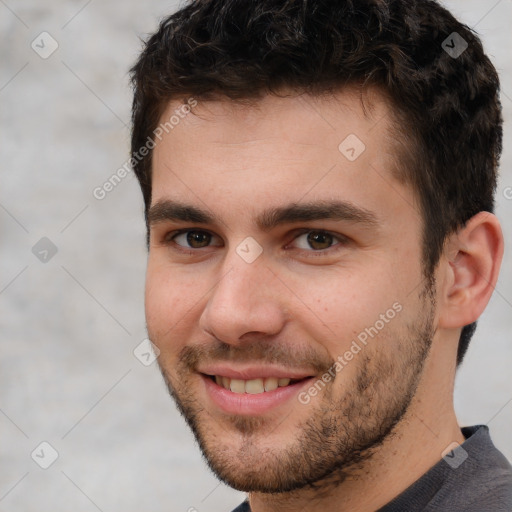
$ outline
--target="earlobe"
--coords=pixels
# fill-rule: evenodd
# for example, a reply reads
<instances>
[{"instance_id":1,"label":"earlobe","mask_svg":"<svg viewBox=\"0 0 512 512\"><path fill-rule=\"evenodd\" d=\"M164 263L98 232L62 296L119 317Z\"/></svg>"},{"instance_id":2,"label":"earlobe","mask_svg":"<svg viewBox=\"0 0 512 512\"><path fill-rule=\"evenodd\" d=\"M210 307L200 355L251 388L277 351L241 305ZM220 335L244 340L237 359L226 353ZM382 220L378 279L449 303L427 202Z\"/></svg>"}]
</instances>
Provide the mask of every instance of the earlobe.
<instances>
[{"instance_id":1,"label":"earlobe","mask_svg":"<svg viewBox=\"0 0 512 512\"><path fill-rule=\"evenodd\" d=\"M484 310L494 290L498 277L503 255L503 237L500 225L496 216L488 212L480 212L467 222L465 226L456 233L450 236L445 246L444 257L446 265L445 269L442 302L442 306L439 312L439 327L446 328L458 328L472 323L477 320Z\"/></svg>"}]
</instances>

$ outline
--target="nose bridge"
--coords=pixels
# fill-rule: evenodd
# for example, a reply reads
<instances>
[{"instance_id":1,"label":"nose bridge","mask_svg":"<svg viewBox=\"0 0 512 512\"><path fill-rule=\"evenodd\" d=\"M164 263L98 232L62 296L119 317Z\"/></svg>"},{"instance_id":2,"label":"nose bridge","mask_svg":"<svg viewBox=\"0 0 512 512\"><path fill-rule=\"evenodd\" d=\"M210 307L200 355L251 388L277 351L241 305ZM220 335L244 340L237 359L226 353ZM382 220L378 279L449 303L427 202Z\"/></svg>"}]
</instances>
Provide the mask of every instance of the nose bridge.
<instances>
[{"instance_id":1,"label":"nose bridge","mask_svg":"<svg viewBox=\"0 0 512 512\"><path fill-rule=\"evenodd\" d=\"M271 274L267 267L268 263L267 258L262 246L257 242L255 238L248 236L243 239L239 243L228 248L226 254L223 264L222 271L222 277L213 291L212 298L220 298L220 300L235 300L241 305L250 302L258 302L259 298L265 293L265 284Z\"/></svg>"},{"instance_id":2,"label":"nose bridge","mask_svg":"<svg viewBox=\"0 0 512 512\"><path fill-rule=\"evenodd\" d=\"M251 240L245 240L237 246L229 250L224 260L219 280L213 288L201 317L201 327L226 343L237 343L240 337L247 332L259 332L267 334L274 334L281 329L284 318L280 303L278 299L279 294L273 293L272 287L276 284L272 272L268 269L262 249L260 251Z\"/></svg>"}]
</instances>

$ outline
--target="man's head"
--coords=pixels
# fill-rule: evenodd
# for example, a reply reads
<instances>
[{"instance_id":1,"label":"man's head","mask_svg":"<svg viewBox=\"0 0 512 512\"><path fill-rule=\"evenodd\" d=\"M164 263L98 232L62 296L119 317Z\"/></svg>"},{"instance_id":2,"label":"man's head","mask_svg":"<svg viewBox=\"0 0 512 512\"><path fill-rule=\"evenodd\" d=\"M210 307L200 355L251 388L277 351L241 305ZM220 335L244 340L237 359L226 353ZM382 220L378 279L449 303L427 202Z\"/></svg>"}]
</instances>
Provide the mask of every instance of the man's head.
<instances>
[{"instance_id":1,"label":"man's head","mask_svg":"<svg viewBox=\"0 0 512 512\"><path fill-rule=\"evenodd\" d=\"M477 37L436 2L428 1L373 1L258 2L196 1L162 21L158 32L151 37L132 72L134 87L132 153L137 154L158 127L162 114L170 99L193 98L198 101L218 96L239 100L255 99L284 87L312 93L341 90L350 85L365 89L374 84L390 101L391 129L396 139L396 174L415 189L424 223L423 244L425 274L430 275L436 265L446 237L479 211L493 211L497 169L502 140L501 111L498 96L498 78ZM146 157L134 159L134 169L141 184L147 213L152 199L151 167L152 151ZM462 331L457 362L462 361L475 326L470 324ZM456 45L466 49L456 58L445 50Z\"/></svg>"},{"instance_id":2,"label":"man's head","mask_svg":"<svg viewBox=\"0 0 512 512\"><path fill-rule=\"evenodd\" d=\"M498 270L474 256L487 241L499 238L493 220L478 212L492 212L497 167L501 146L501 120L496 73L475 35L433 1L320 1L310 2L195 1L164 21L150 40L132 72L134 87L132 161L143 191L150 246L145 307L150 337L160 350L159 363L171 391L214 470L235 488L268 492L285 491L312 484L365 461L405 415L417 393L422 393L421 378L441 369L446 373L462 360L478 316L490 292L480 279L492 284ZM472 287L474 307L460 290ZM500 243L489 242L499 261Z\"/></svg>"}]
</instances>

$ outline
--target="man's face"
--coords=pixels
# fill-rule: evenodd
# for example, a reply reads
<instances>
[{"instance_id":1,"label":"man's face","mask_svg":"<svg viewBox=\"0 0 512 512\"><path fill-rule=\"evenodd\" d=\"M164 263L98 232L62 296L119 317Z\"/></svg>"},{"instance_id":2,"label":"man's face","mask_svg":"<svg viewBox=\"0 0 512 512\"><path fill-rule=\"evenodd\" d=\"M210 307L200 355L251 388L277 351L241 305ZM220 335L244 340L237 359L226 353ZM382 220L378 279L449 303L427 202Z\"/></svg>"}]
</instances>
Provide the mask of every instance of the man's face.
<instances>
[{"instance_id":1,"label":"man's face","mask_svg":"<svg viewBox=\"0 0 512 512\"><path fill-rule=\"evenodd\" d=\"M329 99L307 96L289 98L265 97L256 107L221 101L201 102L158 143L153 153L153 192L150 216L150 244L146 292L146 313L149 337L160 350L159 365L177 405L194 432L213 471L231 486L244 491L289 491L323 479L341 479L347 468L354 468L382 442L405 413L416 390L432 337L435 312L432 297L422 279L421 248L422 225L412 190L392 177L393 153L388 137L390 122L389 109L377 94L372 96L373 110L365 115L358 95L346 92ZM180 104L172 101L161 120L167 121Z\"/></svg>"}]
</instances>

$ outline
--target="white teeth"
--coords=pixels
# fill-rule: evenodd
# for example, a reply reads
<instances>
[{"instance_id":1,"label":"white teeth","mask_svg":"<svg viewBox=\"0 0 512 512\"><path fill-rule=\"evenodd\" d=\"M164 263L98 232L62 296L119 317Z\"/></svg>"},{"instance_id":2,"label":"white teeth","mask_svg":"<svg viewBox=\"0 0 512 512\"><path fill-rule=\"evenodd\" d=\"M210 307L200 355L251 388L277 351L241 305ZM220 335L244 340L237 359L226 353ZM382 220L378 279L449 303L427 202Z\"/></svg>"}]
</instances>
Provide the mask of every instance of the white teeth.
<instances>
[{"instance_id":1,"label":"white teeth","mask_svg":"<svg viewBox=\"0 0 512 512\"><path fill-rule=\"evenodd\" d=\"M276 377L249 379L251 380L232 379L222 376L215 376L215 382L220 386L230 390L235 393L261 394L260 393L273 391L279 387L284 387L289 385L292 379L288 378L276 378Z\"/></svg>"},{"instance_id":2,"label":"white teeth","mask_svg":"<svg viewBox=\"0 0 512 512\"><path fill-rule=\"evenodd\" d=\"M272 378L266 378L264 382L264 387L265 391L272 391L278 388L278 379L276 378L270 377Z\"/></svg>"},{"instance_id":3,"label":"white teeth","mask_svg":"<svg viewBox=\"0 0 512 512\"><path fill-rule=\"evenodd\" d=\"M230 386L230 390L235 393L245 393L245 380L231 379Z\"/></svg>"},{"instance_id":4,"label":"white teeth","mask_svg":"<svg viewBox=\"0 0 512 512\"><path fill-rule=\"evenodd\" d=\"M254 379L246 381L245 384L245 392L250 394L254 394L263 393L264 391L263 379L259 378L258 379Z\"/></svg>"}]
</instances>

